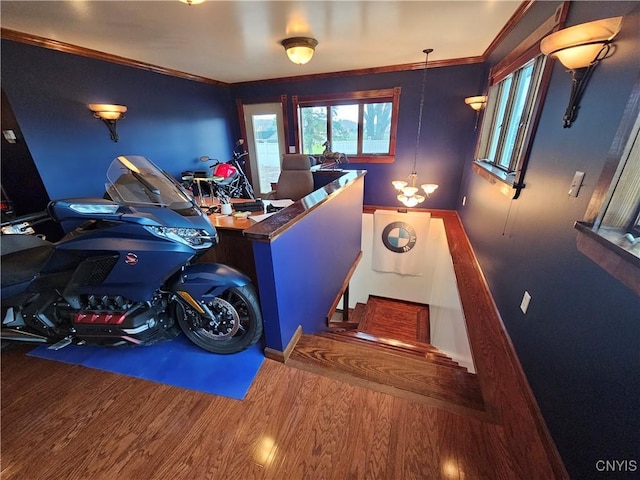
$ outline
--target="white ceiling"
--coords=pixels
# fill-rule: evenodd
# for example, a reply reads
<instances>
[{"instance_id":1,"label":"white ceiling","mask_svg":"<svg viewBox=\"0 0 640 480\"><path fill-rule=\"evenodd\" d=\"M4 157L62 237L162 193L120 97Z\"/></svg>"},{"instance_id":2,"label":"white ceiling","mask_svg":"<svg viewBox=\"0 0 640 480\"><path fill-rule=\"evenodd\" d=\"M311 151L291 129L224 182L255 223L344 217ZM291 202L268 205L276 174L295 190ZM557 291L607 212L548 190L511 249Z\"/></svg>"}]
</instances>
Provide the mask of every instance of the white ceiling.
<instances>
[{"instance_id":1,"label":"white ceiling","mask_svg":"<svg viewBox=\"0 0 640 480\"><path fill-rule=\"evenodd\" d=\"M229 83L399 65L424 62L424 48L434 48L429 61L481 56L522 2L506 0L440 1L241 1L224 1L208 0L201 4L189 6L176 0L152 1L106 1L84 0L60 1L25 1L1 0L1 27L107 53L181 72ZM311 62L302 66L295 65L288 60L280 41L290 36L312 36L319 42Z\"/></svg>"}]
</instances>

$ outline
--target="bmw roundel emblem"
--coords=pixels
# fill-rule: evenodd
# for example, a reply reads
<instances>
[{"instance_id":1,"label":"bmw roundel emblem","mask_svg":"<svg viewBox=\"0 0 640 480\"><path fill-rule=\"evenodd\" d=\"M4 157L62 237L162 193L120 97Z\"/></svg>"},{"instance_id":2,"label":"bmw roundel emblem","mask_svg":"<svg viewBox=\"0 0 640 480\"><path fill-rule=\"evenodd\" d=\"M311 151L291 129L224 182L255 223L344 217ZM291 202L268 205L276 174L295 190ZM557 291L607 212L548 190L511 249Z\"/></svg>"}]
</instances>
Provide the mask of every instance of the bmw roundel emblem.
<instances>
[{"instance_id":1,"label":"bmw roundel emblem","mask_svg":"<svg viewBox=\"0 0 640 480\"><path fill-rule=\"evenodd\" d=\"M138 258L136 254L132 253L127 253L124 260L126 264L131 265L136 265L138 262Z\"/></svg>"},{"instance_id":2,"label":"bmw roundel emblem","mask_svg":"<svg viewBox=\"0 0 640 480\"><path fill-rule=\"evenodd\" d=\"M385 227L382 233L382 241L385 247L392 252L401 253L405 253L411 250L416 244L417 237L415 229L410 225L404 222L392 222Z\"/></svg>"}]
</instances>

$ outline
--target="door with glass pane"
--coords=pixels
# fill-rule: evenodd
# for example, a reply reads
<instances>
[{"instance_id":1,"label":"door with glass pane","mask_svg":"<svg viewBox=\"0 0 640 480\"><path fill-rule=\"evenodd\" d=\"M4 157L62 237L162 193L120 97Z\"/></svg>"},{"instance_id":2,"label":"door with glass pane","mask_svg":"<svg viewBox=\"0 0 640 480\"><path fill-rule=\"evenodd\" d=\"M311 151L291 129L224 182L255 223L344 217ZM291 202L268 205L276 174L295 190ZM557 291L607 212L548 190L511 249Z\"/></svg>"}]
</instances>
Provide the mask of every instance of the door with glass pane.
<instances>
[{"instance_id":1,"label":"door with glass pane","mask_svg":"<svg viewBox=\"0 0 640 480\"><path fill-rule=\"evenodd\" d=\"M282 103L269 103L267 104L247 104L243 105L245 127L247 134L247 146L250 155L253 186L257 196L263 196L272 190L271 184L277 182L280 172L282 155L285 151Z\"/></svg>"}]
</instances>

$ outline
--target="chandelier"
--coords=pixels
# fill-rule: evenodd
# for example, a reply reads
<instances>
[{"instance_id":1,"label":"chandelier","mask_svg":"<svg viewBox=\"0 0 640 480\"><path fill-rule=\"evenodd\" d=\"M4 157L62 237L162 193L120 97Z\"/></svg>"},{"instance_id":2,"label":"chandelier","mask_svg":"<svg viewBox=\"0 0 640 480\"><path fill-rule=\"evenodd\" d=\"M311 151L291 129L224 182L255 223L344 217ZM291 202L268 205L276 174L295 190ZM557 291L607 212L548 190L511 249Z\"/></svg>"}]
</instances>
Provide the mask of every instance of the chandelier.
<instances>
[{"instance_id":1,"label":"chandelier","mask_svg":"<svg viewBox=\"0 0 640 480\"><path fill-rule=\"evenodd\" d=\"M391 183L398 192L397 199L407 207L414 207L425 201L425 196L418 193L421 187L427 198L438 188L438 184L421 184L420 188L416 186L417 182L417 157L421 131L424 102L427 67L429 55L434 49L426 49L422 51L426 56L422 82L422 88L415 149L413 168L411 173L408 177L408 181L402 180L395 180Z\"/></svg>"}]
</instances>

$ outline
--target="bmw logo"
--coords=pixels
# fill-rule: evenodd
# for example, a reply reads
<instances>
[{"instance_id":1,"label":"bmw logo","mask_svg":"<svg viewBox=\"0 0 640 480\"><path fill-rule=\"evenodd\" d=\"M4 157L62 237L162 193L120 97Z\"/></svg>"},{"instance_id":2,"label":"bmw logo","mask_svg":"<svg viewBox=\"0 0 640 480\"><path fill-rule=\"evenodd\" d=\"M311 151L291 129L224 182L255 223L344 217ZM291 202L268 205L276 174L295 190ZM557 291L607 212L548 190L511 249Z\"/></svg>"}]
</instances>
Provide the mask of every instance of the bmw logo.
<instances>
[{"instance_id":1,"label":"bmw logo","mask_svg":"<svg viewBox=\"0 0 640 480\"><path fill-rule=\"evenodd\" d=\"M416 244L417 237L415 229L410 225L404 222L392 222L385 227L382 233L382 242L388 250L398 253L405 253L411 250Z\"/></svg>"}]
</instances>

